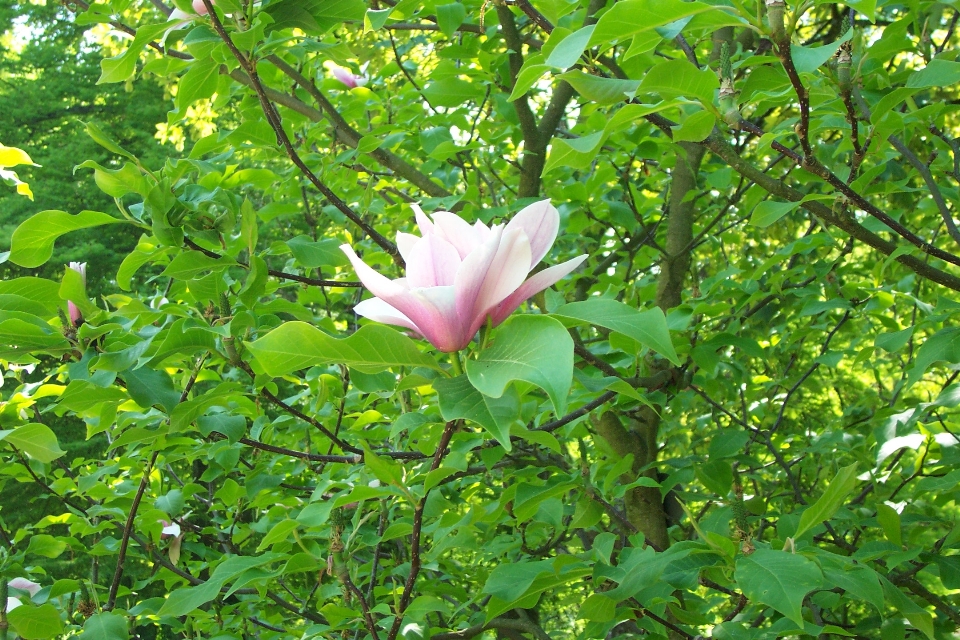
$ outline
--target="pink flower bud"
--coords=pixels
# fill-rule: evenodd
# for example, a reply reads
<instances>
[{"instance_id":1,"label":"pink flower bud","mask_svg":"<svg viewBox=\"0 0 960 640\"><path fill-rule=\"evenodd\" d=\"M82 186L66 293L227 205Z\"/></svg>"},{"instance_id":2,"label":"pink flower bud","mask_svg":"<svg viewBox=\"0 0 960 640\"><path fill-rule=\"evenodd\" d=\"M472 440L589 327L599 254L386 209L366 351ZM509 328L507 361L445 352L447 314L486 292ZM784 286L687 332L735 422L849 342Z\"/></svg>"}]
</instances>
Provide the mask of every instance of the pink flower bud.
<instances>
[{"instance_id":1,"label":"pink flower bud","mask_svg":"<svg viewBox=\"0 0 960 640\"><path fill-rule=\"evenodd\" d=\"M202 0L192 0L192 7L195 13L202 16L207 15L208 11L206 6ZM211 0L211 5L216 3Z\"/></svg>"},{"instance_id":2,"label":"pink flower bud","mask_svg":"<svg viewBox=\"0 0 960 640\"><path fill-rule=\"evenodd\" d=\"M70 320L74 326L79 326L83 319L82 314L78 307L72 301L68 301L68 309ZM84 286L86 285L86 276L85 271L87 263L69 262L69 268L79 273L82 278Z\"/></svg>"},{"instance_id":3,"label":"pink flower bud","mask_svg":"<svg viewBox=\"0 0 960 640\"><path fill-rule=\"evenodd\" d=\"M335 78L351 89L366 85L367 79L361 76L358 76L354 74L347 69L338 66L334 66L331 71Z\"/></svg>"},{"instance_id":4,"label":"pink flower bud","mask_svg":"<svg viewBox=\"0 0 960 640\"><path fill-rule=\"evenodd\" d=\"M176 537L180 536L181 532L181 527L175 522L168 522L164 520L159 521L163 527L161 534L161 538Z\"/></svg>"}]
</instances>

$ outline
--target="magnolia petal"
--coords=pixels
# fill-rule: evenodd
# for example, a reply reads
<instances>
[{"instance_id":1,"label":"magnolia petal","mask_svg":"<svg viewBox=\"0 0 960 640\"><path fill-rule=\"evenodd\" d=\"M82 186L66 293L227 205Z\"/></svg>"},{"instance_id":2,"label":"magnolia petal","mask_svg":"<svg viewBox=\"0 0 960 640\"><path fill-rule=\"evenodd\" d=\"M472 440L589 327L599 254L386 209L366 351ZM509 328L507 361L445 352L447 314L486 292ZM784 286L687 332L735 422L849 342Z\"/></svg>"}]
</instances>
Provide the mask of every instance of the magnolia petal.
<instances>
[{"instance_id":1,"label":"magnolia petal","mask_svg":"<svg viewBox=\"0 0 960 640\"><path fill-rule=\"evenodd\" d=\"M481 232L455 214L447 211L438 211L433 213L436 232L456 248L460 255L463 260L482 243Z\"/></svg>"},{"instance_id":2,"label":"magnolia petal","mask_svg":"<svg viewBox=\"0 0 960 640\"><path fill-rule=\"evenodd\" d=\"M473 334L464 334L463 325L458 316L455 286L438 286L429 288L411 289L410 294L417 302L416 307L406 311L424 337L440 351L449 352L460 350L470 342Z\"/></svg>"},{"instance_id":3,"label":"magnolia petal","mask_svg":"<svg viewBox=\"0 0 960 640\"><path fill-rule=\"evenodd\" d=\"M414 331L418 334L422 335L417 326L405 315L384 301L378 298L370 298L359 303L354 307L354 311L360 315L376 322L403 327Z\"/></svg>"},{"instance_id":4,"label":"magnolia petal","mask_svg":"<svg viewBox=\"0 0 960 640\"><path fill-rule=\"evenodd\" d=\"M435 227L429 218L422 210L419 205L414 203L409 206L414 210L417 223L421 231L421 234L425 237L430 234L435 233Z\"/></svg>"},{"instance_id":5,"label":"magnolia petal","mask_svg":"<svg viewBox=\"0 0 960 640\"><path fill-rule=\"evenodd\" d=\"M175 522L168 523L164 521L160 523L164 525L161 531L161 536L179 536L181 533L181 528L179 524Z\"/></svg>"},{"instance_id":6,"label":"magnolia petal","mask_svg":"<svg viewBox=\"0 0 960 640\"><path fill-rule=\"evenodd\" d=\"M488 312L521 285L529 272L530 256L529 242L524 232L518 228L508 231L501 227L493 227L490 238L466 259L458 272L455 284L457 288L457 308L461 320L466 326L468 335L472 337L484 322Z\"/></svg>"},{"instance_id":7,"label":"magnolia petal","mask_svg":"<svg viewBox=\"0 0 960 640\"><path fill-rule=\"evenodd\" d=\"M456 274L461 262L460 255L455 247L438 235L432 234L419 240L411 252L410 258L406 259L407 279L411 288L415 288L453 285Z\"/></svg>"},{"instance_id":8,"label":"magnolia petal","mask_svg":"<svg viewBox=\"0 0 960 640\"><path fill-rule=\"evenodd\" d=\"M72 301L68 301L68 314L71 322L75 327L81 322L83 318L82 313L76 305Z\"/></svg>"},{"instance_id":9,"label":"magnolia petal","mask_svg":"<svg viewBox=\"0 0 960 640\"><path fill-rule=\"evenodd\" d=\"M21 577L8 581L8 586L11 588L20 590L29 593L31 597L35 596L41 589L41 585L28 579Z\"/></svg>"},{"instance_id":10,"label":"magnolia petal","mask_svg":"<svg viewBox=\"0 0 960 640\"><path fill-rule=\"evenodd\" d=\"M195 12L200 16L204 16L208 14L208 10L206 6L202 0L192 0L192 7ZM210 4L215 4L212 0Z\"/></svg>"},{"instance_id":11,"label":"magnolia petal","mask_svg":"<svg viewBox=\"0 0 960 640\"><path fill-rule=\"evenodd\" d=\"M8 597L6 605L6 612L8 613L14 609L22 605L21 601L14 597Z\"/></svg>"},{"instance_id":12,"label":"magnolia petal","mask_svg":"<svg viewBox=\"0 0 960 640\"><path fill-rule=\"evenodd\" d=\"M523 229L529 240L531 248L531 269L537 265L548 252L556 239L559 228L559 214L556 208L551 205L550 200L542 200L526 207L510 220L506 227L508 230L515 227Z\"/></svg>"},{"instance_id":13,"label":"magnolia petal","mask_svg":"<svg viewBox=\"0 0 960 640\"><path fill-rule=\"evenodd\" d=\"M392 281L364 263L349 244L344 244L339 247L347 256L364 286L376 296L389 301L389 298L402 295L407 291L403 284L396 281Z\"/></svg>"},{"instance_id":14,"label":"magnolia petal","mask_svg":"<svg viewBox=\"0 0 960 640\"><path fill-rule=\"evenodd\" d=\"M412 253L413 246L422 239L415 235L402 232L398 232L396 238L396 242L399 252L405 263L410 261L410 257Z\"/></svg>"},{"instance_id":15,"label":"magnolia petal","mask_svg":"<svg viewBox=\"0 0 960 640\"><path fill-rule=\"evenodd\" d=\"M586 260L588 255L584 254L568 261L545 269L535 274L528 279L515 291L495 307L490 313L492 323L495 327L500 324L527 299L552 285L570 273Z\"/></svg>"}]
</instances>

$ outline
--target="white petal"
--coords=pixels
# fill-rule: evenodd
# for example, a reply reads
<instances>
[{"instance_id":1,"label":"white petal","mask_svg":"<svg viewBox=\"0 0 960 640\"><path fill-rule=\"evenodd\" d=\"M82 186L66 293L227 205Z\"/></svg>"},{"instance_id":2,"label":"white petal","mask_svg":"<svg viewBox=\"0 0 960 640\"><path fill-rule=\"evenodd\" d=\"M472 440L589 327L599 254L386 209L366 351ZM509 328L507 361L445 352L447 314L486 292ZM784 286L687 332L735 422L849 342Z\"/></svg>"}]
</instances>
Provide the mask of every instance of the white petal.
<instances>
[{"instance_id":1,"label":"white petal","mask_svg":"<svg viewBox=\"0 0 960 640\"><path fill-rule=\"evenodd\" d=\"M456 274L461 262L460 255L455 247L438 235L432 234L419 240L410 252L410 258L405 258L407 279L411 288L415 288L453 285Z\"/></svg>"},{"instance_id":2,"label":"white petal","mask_svg":"<svg viewBox=\"0 0 960 640\"><path fill-rule=\"evenodd\" d=\"M402 232L398 232L396 238L396 243L401 256L404 260L404 262L409 262L413 246L422 239L415 235Z\"/></svg>"},{"instance_id":3,"label":"white petal","mask_svg":"<svg viewBox=\"0 0 960 640\"><path fill-rule=\"evenodd\" d=\"M373 321L408 328L420 334L419 330L413 322L405 315L384 301L378 298L370 298L359 303L353 308L356 313Z\"/></svg>"},{"instance_id":4,"label":"white petal","mask_svg":"<svg viewBox=\"0 0 960 640\"><path fill-rule=\"evenodd\" d=\"M6 612L9 612L18 607L22 605L19 599L12 597L8 597L6 607Z\"/></svg>"},{"instance_id":5,"label":"white petal","mask_svg":"<svg viewBox=\"0 0 960 640\"><path fill-rule=\"evenodd\" d=\"M507 225L507 229L519 227L524 230L530 242L531 248L531 269L538 264L547 253L553 244L557 236L559 228L559 213L551 204L549 200L544 200L527 206L511 219Z\"/></svg>"},{"instance_id":6,"label":"white petal","mask_svg":"<svg viewBox=\"0 0 960 640\"><path fill-rule=\"evenodd\" d=\"M433 220L435 224L435 232L440 235L457 249L463 260L483 242L482 231L475 228L456 214L445 211L438 211L433 213Z\"/></svg>"},{"instance_id":7,"label":"white petal","mask_svg":"<svg viewBox=\"0 0 960 640\"><path fill-rule=\"evenodd\" d=\"M27 592L32 597L36 595L41 589L41 585L28 579L21 577L19 577L9 581L8 586L12 588Z\"/></svg>"}]
</instances>

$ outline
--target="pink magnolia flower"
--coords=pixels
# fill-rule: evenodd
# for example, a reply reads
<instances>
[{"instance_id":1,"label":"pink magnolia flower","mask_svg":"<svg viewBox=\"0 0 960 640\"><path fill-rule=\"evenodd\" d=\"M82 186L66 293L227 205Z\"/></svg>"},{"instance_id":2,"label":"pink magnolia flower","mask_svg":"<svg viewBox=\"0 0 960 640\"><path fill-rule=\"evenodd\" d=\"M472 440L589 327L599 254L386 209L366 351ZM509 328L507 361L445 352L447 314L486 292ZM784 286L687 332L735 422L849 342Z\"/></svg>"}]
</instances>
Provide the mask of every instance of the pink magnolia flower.
<instances>
[{"instance_id":1,"label":"pink magnolia flower","mask_svg":"<svg viewBox=\"0 0 960 640\"><path fill-rule=\"evenodd\" d=\"M41 585L26 578L21 577L8 581L8 587L29 593L30 597L35 596L41 589Z\"/></svg>"},{"instance_id":2,"label":"pink magnolia flower","mask_svg":"<svg viewBox=\"0 0 960 640\"><path fill-rule=\"evenodd\" d=\"M208 10L202 0L192 0L191 6L194 13L192 13L176 8L168 15L167 22L174 21L176 22L164 32L159 44L164 45L166 38L170 33L179 29L198 17L204 16L208 14ZM216 1L211 0L211 4L216 4Z\"/></svg>"},{"instance_id":3,"label":"pink magnolia flower","mask_svg":"<svg viewBox=\"0 0 960 640\"><path fill-rule=\"evenodd\" d=\"M336 79L351 89L361 86L365 86L367 82L367 79L361 76L357 76L347 69L339 66L333 66L330 71Z\"/></svg>"},{"instance_id":4,"label":"pink magnolia flower","mask_svg":"<svg viewBox=\"0 0 960 640\"><path fill-rule=\"evenodd\" d=\"M179 524L175 522L168 522L164 520L159 521L163 527L161 531L161 538L174 537L179 537L181 533L181 528Z\"/></svg>"},{"instance_id":5,"label":"pink magnolia flower","mask_svg":"<svg viewBox=\"0 0 960 640\"><path fill-rule=\"evenodd\" d=\"M558 235L559 214L547 199L524 208L507 224L488 227L479 220L471 225L452 212L438 211L429 218L414 204L416 218L423 237L398 232L397 246L406 263L406 278L390 280L364 263L348 244L341 245L362 282L376 297L362 302L354 308L357 313L378 322L405 327L423 336L442 352L462 350L489 319L494 327L499 325L528 298L550 286L571 272L587 258L585 254L527 277L549 250Z\"/></svg>"},{"instance_id":6,"label":"pink magnolia flower","mask_svg":"<svg viewBox=\"0 0 960 640\"><path fill-rule=\"evenodd\" d=\"M70 320L74 326L78 326L81 322L83 318L82 314L78 307L72 301L68 301L68 309ZM70 262L69 264L69 268L79 273L83 280L84 286L86 283L86 263Z\"/></svg>"}]
</instances>

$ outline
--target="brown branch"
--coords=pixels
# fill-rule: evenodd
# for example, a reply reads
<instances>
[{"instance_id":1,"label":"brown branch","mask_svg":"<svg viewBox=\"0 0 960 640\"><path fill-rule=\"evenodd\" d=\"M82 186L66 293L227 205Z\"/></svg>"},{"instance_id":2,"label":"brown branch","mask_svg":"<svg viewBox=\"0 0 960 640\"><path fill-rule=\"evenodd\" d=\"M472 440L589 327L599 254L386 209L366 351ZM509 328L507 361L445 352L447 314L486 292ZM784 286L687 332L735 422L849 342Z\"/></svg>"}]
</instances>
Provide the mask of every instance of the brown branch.
<instances>
[{"instance_id":1,"label":"brown branch","mask_svg":"<svg viewBox=\"0 0 960 640\"><path fill-rule=\"evenodd\" d=\"M363 136L349 124L313 82L274 53L264 58L295 82L311 96L320 107L321 111L316 113L325 115L333 125L334 133L338 140L355 149ZM451 193L436 183L427 175L421 172L401 158L386 149L379 148L366 154L384 166L392 170L396 176L403 178L429 195L435 197L449 197Z\"/></svg>"},{"instance_id":2,"label":"brown branch","mask_svg":"<svg viewBox=\"0 0 960 640\"><path fill-rule=\"evenodd\" d=\"M427 490L415 506L411 536L410 569L400 600L396 608L396 614L388 636L388 640L395 640L400 630L405 610L409 606L414 588L421 566L420 547L423 519L423 512L429 493ZM440 438L430 468L430 472L438 469L442 461L453 434L460 425L460 420L454 420L446 423L444 430Z\"/></svg>"},{"instance_id":3,"label":"brown branch","mask_svg":"<svg viewBox=\"0 0 960 640\"><path fill-rule=\"evenodd\" d=\"M129 542L135 519L152 470L159 455L159 450L155 450L152 455L145 469L124 526L114 576L109 591L108 599L103 607L103 611L110 611L115 607L118 590L123 573L125 560Z\"/></svg>"},{"instance_id":4,"label":"brown branch","mask_svg":"<svg viewBox=\"0 0 960 640\"><path fill-rule=\"evenodd\" d=\"M248 58L238 49L217 15L211 0L202 0L215 30L249 77L253 88L260 102L262 110L277 137L278 143L282 146L289 158L327 200L363 231L379 246L390 255L398 266L403 266L403 261L395 244L382 235L363 219L310 170L294 148L281 122L279 114L270 100L258 75L255 62Z\"/></svg>"}]
</instances>

